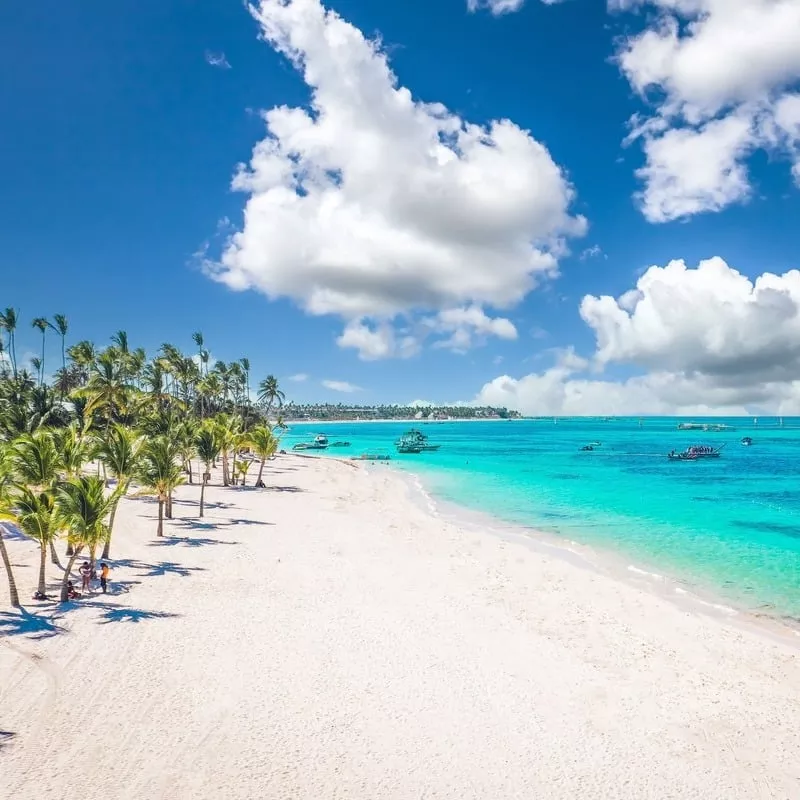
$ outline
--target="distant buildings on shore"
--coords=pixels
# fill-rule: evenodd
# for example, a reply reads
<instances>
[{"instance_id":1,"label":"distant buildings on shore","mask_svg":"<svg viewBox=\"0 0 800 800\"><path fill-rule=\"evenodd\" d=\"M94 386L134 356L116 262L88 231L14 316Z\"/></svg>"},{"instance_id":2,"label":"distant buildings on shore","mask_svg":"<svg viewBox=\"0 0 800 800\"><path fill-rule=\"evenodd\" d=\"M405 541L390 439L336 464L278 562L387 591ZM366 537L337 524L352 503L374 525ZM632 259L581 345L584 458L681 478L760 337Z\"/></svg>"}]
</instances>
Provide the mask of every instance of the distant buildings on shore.
<instances>
[{"instance_id":1,"label":"distant buildings on shore","mask_svg":"<svg viewBox=\"0 0 800 800\"><path fill-rule=\"evenodd\" d=\"M520 413L503 408L463 406L410 406L388 405L366 406L338 404L305 404L301 405L289 403L282 407L281 412L285 421L340 420L362 421L375 420L421 421L503 419L515 419L521 417Z\"/></svg>"}]
</instances>

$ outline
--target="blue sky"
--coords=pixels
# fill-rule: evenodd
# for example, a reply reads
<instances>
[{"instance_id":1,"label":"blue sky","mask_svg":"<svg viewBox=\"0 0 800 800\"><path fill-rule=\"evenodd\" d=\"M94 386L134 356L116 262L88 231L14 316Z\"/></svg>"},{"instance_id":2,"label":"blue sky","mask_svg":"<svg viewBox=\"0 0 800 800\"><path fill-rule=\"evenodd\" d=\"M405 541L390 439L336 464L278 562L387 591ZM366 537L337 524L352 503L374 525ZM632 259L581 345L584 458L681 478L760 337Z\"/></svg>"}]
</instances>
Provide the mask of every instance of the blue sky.
<instances>
[{"instance_id":1,"label":"blue sky","mask_svg":"<svg viewBox=\"0 0 800 800\"><path fill-rule=\"evenodd\" d=\"M432 228L437 221L391 217L405 198L395 196L386 212L386 246L404 271L411 256L389 244L405 224L448 257L413 266L428 277L454 254L472 264L462 292L442 287L460 282L460 266L394 304L398 284L365 277L375 258L359 267L369 290L355 312L340 297L330 306L303 293L303 281L316 280L338 242L328 242L313 207L277 245L272 230L244 222L243 211L262 190L231 191L232 177L267 133L260 112L277 107L308 108L312 89L261 26L272 23L287 40L304 43L306 63L343 65L354 73L321 78L327 113L338 110L357 127L381 104L362 106L343 90L362 67L323 52L331 44L303 27L310 18L283 14L279 0L264 0L261 23L231 0L141 0L134 4L86 0L78 4L4 4L0 10L0 41L10 79L1 83L2 306L14 305L22 315L19 350L38 350L30 319L59 312L69 316L72 342L85 337L100 343L120 327L151 353L165 340L191 350L191 332L201 329L214 358L250 357L255 375L280 375L292 400L357 398L358 402L483 399L546 414L762 409L790 413L795 407L795 316L787 310L769 335L753 330L760 347L741 365L731 341L748 325L770 318L768 302L742 279L798 268L800 193L792 177L794 95L800 68L790 54L760 82L711 88L688 78L677 47L674 72L655 66L639 35L670 18L667 0L615 2L625 8L612 14L600 0L569 0L554 5L528 0L515 13L468 12L466 0L407 1L327 0L326 7L383 47L398 81L418 101L442 103L460 121L482 125L504 119L545 147L564 178L545 183L562 200L523 196L519 220L462 250ZM647 201L634 199L648 184L636 175L675 129L701 132L746 118L743 128L710 143L710 153L736 150L734 161L695 180L705 147L673 159L663 155ZM526 236L558 264L558 278L535 272L539 286L528 293L519 277L488 286L493 273L519 269L519 255L507 255ZM653 272L636 309L596 304L581 317L582 297L630 293L646 268L683 258L688 269ZM359 207L350 159L338 142L332 192L346 192L345 208ZM336 344L346 326L384 337L371 351ZM510 321L515 336L491 322L447 323L441 313L480 308L488 320ZM732 32L738 22L709 0L706 22ZM478 170L480 186L469 188L484 210L495 173ZM650 124L641 138L623 147L633 114ZM495 146L504 158L500 189L513 186L514 156ZM324 387L321 380L345 381L363 389L347 396ZM773 290L793 305L800 297L789 277ZM375 183L387 187L401 179L375 162ZM307 248L307 262L321 261L307 276L292 259ZM270 299L258 290L232 291L243 280L280 296ZM237 232L248 238L233 254L226 237ZM656 76L645 97L636 92L643 75ZM722 258L723 268L696 269L703 259ZM767 26L756 44L774 53ZM751 365L767 360L776 370L754 374ZM712 29L708 45L730 53ZM723 283L732 294L724 302L714 299ZM318 0L294 0L315 14ZM681 385L686 402L663 387ZM304 241L305 224L313 227L313 246ZM684 305L704 298L695 314ZM349 272L343 284L359 292Z\"/></svg>"}]
</instances>

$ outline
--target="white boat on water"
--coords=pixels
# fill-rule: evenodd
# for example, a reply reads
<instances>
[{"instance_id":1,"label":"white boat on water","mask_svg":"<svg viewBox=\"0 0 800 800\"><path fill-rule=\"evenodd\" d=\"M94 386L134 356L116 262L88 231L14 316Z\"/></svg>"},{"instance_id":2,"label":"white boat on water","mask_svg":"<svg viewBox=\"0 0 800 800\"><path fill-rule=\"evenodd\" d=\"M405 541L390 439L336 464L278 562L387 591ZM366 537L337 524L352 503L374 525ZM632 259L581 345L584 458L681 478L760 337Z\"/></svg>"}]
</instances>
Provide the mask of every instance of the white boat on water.
<instances>
[{"instance_id":1,"label":"white boat on water","mask_svg":"<svg viewBox=\"0 0 800 800\"><path fill-rule=\"evenodd\" d=\"M678 430L688 430L710 432L716 432L735 431L735 428L721 423L702 423L690 422L688 423L679 423L677 427Z\"/></svg>"},{"instance_id":2,"label":"white boat on water","mask_svg":"<svg viewBox=\"0 0 800 800\"><path fill-rule=\"evenodd\" d=\"M329 443L328 437L324 434L319 434L314 438L314 443L320 447L327 447Z\"/></svg>"}]
</instances>

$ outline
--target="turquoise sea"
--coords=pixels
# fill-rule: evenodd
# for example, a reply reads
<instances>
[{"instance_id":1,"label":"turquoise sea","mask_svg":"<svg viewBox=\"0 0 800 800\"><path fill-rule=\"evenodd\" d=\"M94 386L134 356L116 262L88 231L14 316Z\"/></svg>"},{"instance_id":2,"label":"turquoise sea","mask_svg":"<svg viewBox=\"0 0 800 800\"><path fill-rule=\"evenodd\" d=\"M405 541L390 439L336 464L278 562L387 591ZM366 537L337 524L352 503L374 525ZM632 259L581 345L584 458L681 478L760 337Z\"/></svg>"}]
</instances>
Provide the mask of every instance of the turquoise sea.
<instances>
[{"instance_id":1,"label":"turquoise sea","mask_svg":"<svg viewBox=\"0 0 800 800\"><path fill-rule=\"evenodd\" d=\"M703 423L722 423L736 430L712 432L678 430L675 418L614 418L609 420L580 418L553 418L521 421L415 423L441 451L417 455L397 456L393 443L411 423L292 424L281 445L286 448L325 432L331 441L348 440L350 448L329 450L326 455L343 457L378 452L392 454L391 466L418 474L432 495L492 515L509 523L532 528L617 554L646 570L653 570L694 588L711 591L739 607L800 620L800 419L725 419L701 419ZM692 462L670 462L666 453L699 444L724 446L721 458ZM580 452L580 447L594 441L602 444L592 452ZM745 448L740 442L743 436L752 436L753 445Z\"/></svg>"}]
</instances>

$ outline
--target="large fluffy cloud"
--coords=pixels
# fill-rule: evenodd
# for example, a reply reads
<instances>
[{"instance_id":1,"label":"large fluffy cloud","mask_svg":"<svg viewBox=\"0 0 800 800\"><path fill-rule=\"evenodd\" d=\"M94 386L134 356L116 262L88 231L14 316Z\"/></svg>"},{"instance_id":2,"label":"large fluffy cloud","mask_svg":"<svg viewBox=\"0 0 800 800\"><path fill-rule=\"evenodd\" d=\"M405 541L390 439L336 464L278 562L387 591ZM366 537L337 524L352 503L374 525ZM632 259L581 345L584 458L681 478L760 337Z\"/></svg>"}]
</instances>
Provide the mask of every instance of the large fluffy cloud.
<instances>
[{"instance_id":1,"label":"large fluffy cloud","mask_svg":"<svg viewBox=\"0 0 800 800\"><path fill-rule=\"evenodd\" d=\"M278 107L264 113L267 134L235 176L233 187L248 194L243 228L232 236L218 264L209 265L215 277L236 290L256 289L271 297L290 297L312 314L337 314L348 322L339 344L358 348L364 357L380 357L397 351L394 332L386 327L388 319L422 310L438 311L473 306L508 307L522 300L542 276L555 274L568 237L583 233L586 221L570 213L574 190L545 147L510 120L495 120L484 127L467 122L440 104L423 102L399 85L378 45L316 0L262 0L251 9L266 41L298 68L311 92L310 109Z\"/></svg>"},{"instance_id":2,"label":"large fluffy cloud","mask_svg":"<svg viewBox=\"0 0 800 800\"><path fill-rule=\"evenodd\" d=\"M518 379L503 375L483 386L478 401L507 405L531 414L744 413L745 409L787 415L800 412L800 272L793 270L780 275L765 273L752 281L718 258L711 258L690 269L682 260L649 268L640 278L634 288L617 298L586 296L579 307L581 315L596 337L596 349L587 372L587 364L568 351L552 369ZM644 373L623 382L599 379L591 373L611 365L637 368Z\"/></svg>"},{"instance_id":3,"label":"large fluffy cloud","mask_svg":"<svg viewBox=\"0 0 800 800\"><path fill-rule=\"evenodd\" d=\"M648 9L656 12L646 18L645 29L622 39L616 56L619 66L633 88L643 96L656 96L652 117L637 125L635 134L643 137L647 165L638 173L645 183L640 198L645 217L658 223L705 211L715 211L750 195L745 159L758 147L795 155L798 142L791 88L800 80L800 0L610 0L609 7L617 10Z\"/></svg>"}]
</instances>

